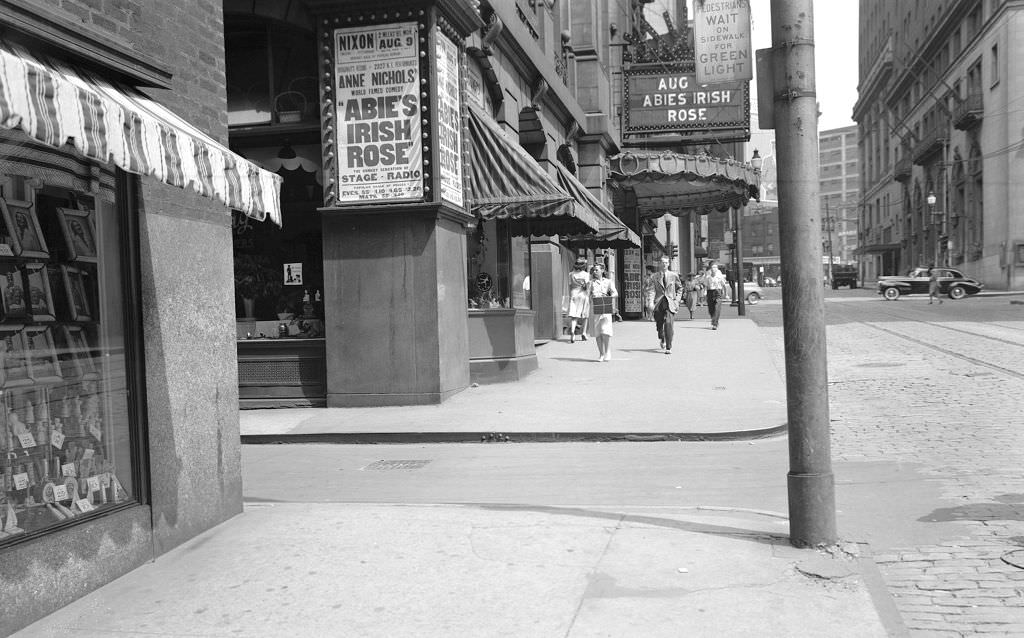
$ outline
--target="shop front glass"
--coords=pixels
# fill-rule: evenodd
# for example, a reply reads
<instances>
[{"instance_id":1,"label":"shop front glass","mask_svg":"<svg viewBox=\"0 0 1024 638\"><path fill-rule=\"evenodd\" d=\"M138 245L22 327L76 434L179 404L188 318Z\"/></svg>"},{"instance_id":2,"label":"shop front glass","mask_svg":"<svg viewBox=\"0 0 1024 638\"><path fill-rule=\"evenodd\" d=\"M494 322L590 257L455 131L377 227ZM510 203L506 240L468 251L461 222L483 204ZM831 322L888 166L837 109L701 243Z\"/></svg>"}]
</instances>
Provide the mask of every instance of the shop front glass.
<instances>
[{"instance_id":1,"label":"shop front glass","mask_svg":"<svg viewBox=\"0 0 1024 638\"><path fill-rule=\"evenodd\" d=\"M57 526L72 523L136 499L135 437L129 394L131 365L126 313L126 247L123 214L131 202L119 201L117 194L127 192L127 177L81 157L69 147L60 150L35 142L18 131L0 130L0 270L0 432L0 545L12 543Z\"/></svg>"},{"instance_id":2,"label":"shop front glass","mask_svg":"<svg viewBox=\"0 0 1024 638\"><path fill-rule=\"evenodd\" d=\"M530 273L531 261L529 238L513 235L510 222L502 220L480 221L468 238L468 273L469 309L532 309Z\"/></svg>"}]
</instances>

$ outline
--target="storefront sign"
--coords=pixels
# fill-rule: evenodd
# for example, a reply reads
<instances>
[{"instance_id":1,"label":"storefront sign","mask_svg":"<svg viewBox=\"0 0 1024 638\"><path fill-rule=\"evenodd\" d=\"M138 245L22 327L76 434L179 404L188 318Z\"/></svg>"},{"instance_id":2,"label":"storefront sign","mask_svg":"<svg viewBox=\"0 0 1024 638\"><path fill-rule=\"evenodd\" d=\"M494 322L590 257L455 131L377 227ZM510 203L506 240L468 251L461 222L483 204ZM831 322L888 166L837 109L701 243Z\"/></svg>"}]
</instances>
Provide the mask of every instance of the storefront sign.
<instances>
[{"instance_id":1,"label":"storefront sign","mask_svg":"<svg viewBox=\"0 0 1024 638\"><path fill-rule=\"evenodd\" d=\"M624 312L629 313L642 313L642 273L641 250L637 248L623 249L624 301Z\"/></svg>"},{"instance_id":2,"label":"storefront sign","mask_svg":"<svg viewBox=\"0 0 1024 638\"><path fill-rule=\"evenodd\" d=\"M460 207L464 206L463 166L462 159L462 139L461 96L459 76L459 51L457 45L439 33L436 39L437 99L436 109L438 126L438 167L440 182L440 195L443 200Z\"/></svg>"},{"instance_id":3,"label":"storefront sign","mask_svg":"<svg viewBox=\"0 0 1024 638\"><path fill-rule=\"evenodd\" d=\"M685 137L688 144L703 141L733 141L749 139L749 85L746 81L700 86L693 72L667 71L663 65L635 65L626 70L625 129L627 133L677 133Z\"/></svg>"},{"instance_id":4,"label":"storefront sign","mask_svg":"<svg viewBox=\"0 0 1024 638\"><path fill-rule=\"evenodd\" d=\"M335 85L338 150L338 202L419 200L423 195L421 118L420 113L419 38L415 22L394 24L336 29L334 33L335 55Z\"/></svg>"},{"instance_id":5,"label":"storefront sign","mask_svg":"<svg viewBox=\"0 0 1024 638\"><path fill-rule=\"evenodd\" d=\"M753 63L751 55L751 31L750 8L748 0L694 2L694 41L696 80L700 85L745 81L753 79Z\"/></svg>"}]
</instances>

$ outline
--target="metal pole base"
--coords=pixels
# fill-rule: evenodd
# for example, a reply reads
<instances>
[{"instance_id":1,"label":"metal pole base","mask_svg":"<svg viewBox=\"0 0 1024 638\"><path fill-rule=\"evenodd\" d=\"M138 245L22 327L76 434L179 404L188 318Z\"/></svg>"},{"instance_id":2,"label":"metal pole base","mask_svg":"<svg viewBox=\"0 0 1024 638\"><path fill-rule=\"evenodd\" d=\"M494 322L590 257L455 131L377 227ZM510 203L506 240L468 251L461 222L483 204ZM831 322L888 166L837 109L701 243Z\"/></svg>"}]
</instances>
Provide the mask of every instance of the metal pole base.
<instances>
[{"instance_id":1,"label":"metal pole base","mask_svg":"<svg viewBox=\"0 0 1024 638\"><path fill-rule=\"evenodd\" d=\"M793 546L801 548L835 544L838 540L835 517L834 476L831 472L826 474L798 474L790 472L787 476L790 524L790 541Z\"/></svg>"}]
</instances>

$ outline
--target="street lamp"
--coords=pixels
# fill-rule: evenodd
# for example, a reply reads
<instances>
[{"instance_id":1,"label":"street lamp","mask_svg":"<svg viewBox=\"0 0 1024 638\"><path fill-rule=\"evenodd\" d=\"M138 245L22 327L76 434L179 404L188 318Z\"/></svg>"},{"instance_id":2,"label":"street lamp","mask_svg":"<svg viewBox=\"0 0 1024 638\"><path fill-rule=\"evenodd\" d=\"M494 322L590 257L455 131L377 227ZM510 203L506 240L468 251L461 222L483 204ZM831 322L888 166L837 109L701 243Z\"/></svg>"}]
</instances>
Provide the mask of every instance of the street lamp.
<instances>
[{"instance_id":1,"label":"street lamp","mask_svg":"<svg viewBox=\"0 0 1024 638\"><path fill-rule=\"evenodd\" d=\"M937 201L937 198L934 191L930 191L926 198L926 201L929 207L931 224L932 226L936 226L936 214L934 208ZM932 261L932 266L937 266L939 261L941 237L940 229L935 231L935 252Z\"/></svg>"}]
</instances>

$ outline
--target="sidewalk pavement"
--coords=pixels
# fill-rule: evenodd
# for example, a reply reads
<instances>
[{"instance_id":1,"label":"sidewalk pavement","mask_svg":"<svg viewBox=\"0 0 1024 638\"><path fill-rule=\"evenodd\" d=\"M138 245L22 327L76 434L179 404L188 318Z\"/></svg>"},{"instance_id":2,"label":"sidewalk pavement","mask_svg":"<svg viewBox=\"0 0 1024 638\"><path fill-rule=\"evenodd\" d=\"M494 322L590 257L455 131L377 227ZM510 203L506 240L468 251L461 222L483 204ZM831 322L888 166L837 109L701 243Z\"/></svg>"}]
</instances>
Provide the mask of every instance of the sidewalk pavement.
<instances>
[{"instance_id":1,"label":"sidewalk pavement","mask_svg":"<svg viewBox=\"0 0 1024 638\"><path fill-rule=\"evenodd\" d=\"M247 502L244 512L19 632L16 638L74 635L89 638L122 636L205 637L391 636L554 637L564 638L704 636L869 638L904 634L898 613L865 546L850 543L830 551L790 547L786 515L739 507L617 505L387 504L331 502ZM520 382L470 388L440 406L364 409L302 409L242 411L242 433L249 440L321 440L362 441L478 440L481 433L509 433L517 440L750 438L783 434L786 420L784 383L755 324L732 316L712 332L706 319L677 321L674 355L660 353L652 322L616 322L612 361L600 363L594 342L550 342L539 347L540 369ZM295 501L325 499L296 492Z\"/></svg>"},{"instance_id":2,"label":"sidewalk pavement","mask_svg":"<svg viewBox=\"0 0 1024 638\"><path fill-rule=\"evenodd\" d=\"M240 412L242 443L335 441L352 443L480 441L483 435L502 433L517 441L624 440L688 440L747 439L785 434L787 420L784 382L756 325L746 317L722 317L719 330L711 331L706 308L696 308L694 320L676 318L673 354L661 353L653 321L615 322L611 362L597 362L597 348L593 338L585 342L549 341L537 347L539 369L519 381L470 387L440 405L366 408L301 408L246 410Z\"/></svg>"},{"instance_id":3,"label":"sidewalk pavement","mask_svg":"<svg viewBox=\"0 0 1024 638\"><path fill-rule=\"evenodd\" d=\"M249 503L243 513L14 635L18 638L65 636L262 637L492 636L589 638L598 636L655 638L683 636L872 638L903 633L870 557L790 548L786 538L786 521L780 516L752 510L706 511L682 508L620 508L487 505L390 505L323 503Z\"/></svg>"}]
</instances>

